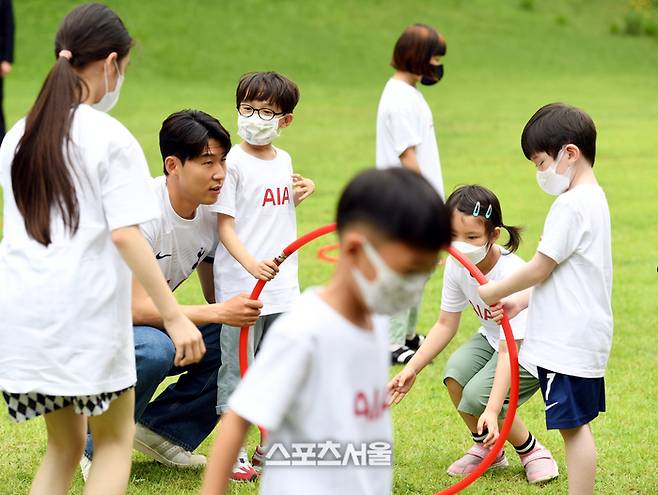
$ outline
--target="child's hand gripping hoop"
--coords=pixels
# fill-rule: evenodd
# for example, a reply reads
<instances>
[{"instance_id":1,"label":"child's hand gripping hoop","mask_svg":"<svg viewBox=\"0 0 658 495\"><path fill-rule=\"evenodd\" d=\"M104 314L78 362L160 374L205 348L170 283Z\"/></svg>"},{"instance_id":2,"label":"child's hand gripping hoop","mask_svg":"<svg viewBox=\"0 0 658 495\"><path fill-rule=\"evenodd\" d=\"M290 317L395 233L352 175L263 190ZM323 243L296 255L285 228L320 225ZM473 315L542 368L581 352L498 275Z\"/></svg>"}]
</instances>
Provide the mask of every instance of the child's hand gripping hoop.
<instances>
[{"instance_id":1,"label":"child's hand gripping hoop","mask_svg":"<svg viewBox=\"0 0 658 495\"><path fill-rule=\"evenodd\" d=\"M518 355L515 341L508 318L505 314L501 323L503 328L508 349L511 368L511 383L508 410L498 439L487 456L482 461L475 470L458 482L433 495L451 495L459 492L479 478L488 468L494 460L503 446L511 429L517 407L519 387ZM330 224L312 231L301 237L285 248L282 253L273 261L278 265L284 262L286 258L306 244L322 236L335 231L336 225ZM245 326L240 329L239 352L240 372L243 377L248 367L248 343L249 327ZM458 251L450 246L448 250L453 257L462 264L481 285L487 284L487 280L475 265ZM250 296L251 299L257 299L262 291L266 281L258 280ZM265 430L259 426L263 439L266 434Z\"/></svg>"}]
</instances>

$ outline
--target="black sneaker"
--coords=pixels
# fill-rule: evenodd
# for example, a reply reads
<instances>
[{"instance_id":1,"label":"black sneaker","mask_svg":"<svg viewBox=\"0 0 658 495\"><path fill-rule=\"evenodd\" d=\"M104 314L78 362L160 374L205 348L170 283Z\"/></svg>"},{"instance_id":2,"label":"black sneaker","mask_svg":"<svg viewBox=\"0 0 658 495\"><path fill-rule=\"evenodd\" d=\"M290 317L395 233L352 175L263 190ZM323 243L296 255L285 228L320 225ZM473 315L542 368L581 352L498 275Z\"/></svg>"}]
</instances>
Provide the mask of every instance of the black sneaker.
<instances>
[{"instance_id":1,"label":"black sneaker","mask_svg":"<svg viewBox=\"0 0 658 495\"><path fill-rule=\"evenodd\" d=\"M391 352L391 360L393 365L400 364L404 364L408 363L415 354L415 351L411 349L406 346L401 346Z\"/></svg>"},{"instance_id":2,"label":"black sneaker","mask_svg":"<svg viewBox=\"0 0 658 495\"><path fill-rule=\"evenodd\" d=\"M425 336L418 334L417 333L414 337L405 341L405 346L412 350L417 351L425 340Z\"/></svg>"}]
</instances>

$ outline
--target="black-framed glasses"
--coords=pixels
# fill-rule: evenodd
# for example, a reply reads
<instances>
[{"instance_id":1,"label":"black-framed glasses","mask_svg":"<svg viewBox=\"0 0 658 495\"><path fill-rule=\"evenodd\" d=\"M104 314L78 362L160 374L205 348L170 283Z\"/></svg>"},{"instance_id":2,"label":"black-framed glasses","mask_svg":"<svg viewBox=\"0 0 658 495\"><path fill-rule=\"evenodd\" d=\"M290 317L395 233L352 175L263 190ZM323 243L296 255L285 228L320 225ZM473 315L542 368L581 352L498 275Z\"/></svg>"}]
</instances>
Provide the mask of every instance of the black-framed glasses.
<instances>
[{"instance_id":1,"label":"black-framed glasses","mask_svg":"<svg viewBox=\"0 0 658 495\"><path fill-rule=\"evenodd\" d=\"M237 107L239 114L244 117L251 117L255 113L263 120L268 121L272 119L277 116L284 115L285 112L276 112L271 109L265 107L263 108L255 108L250 105L243 103Z\"/></svg>"}]
</instances>

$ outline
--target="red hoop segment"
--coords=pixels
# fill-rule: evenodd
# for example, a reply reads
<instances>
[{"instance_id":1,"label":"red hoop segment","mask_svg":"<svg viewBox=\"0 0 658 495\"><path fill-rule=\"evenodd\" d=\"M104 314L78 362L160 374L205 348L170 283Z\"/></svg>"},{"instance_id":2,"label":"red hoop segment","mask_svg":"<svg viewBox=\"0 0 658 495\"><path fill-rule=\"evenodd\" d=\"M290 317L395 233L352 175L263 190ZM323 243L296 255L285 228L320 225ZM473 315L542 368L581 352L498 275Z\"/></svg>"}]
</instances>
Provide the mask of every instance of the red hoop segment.
<instances>
[{"instance_id":1,"label":"red hoop segment","mask_svg":"<svg viewBox=\"0 0 658 495\"><path fill-rule=\"evenodd\" d=\"M339 243L333 243L325 245L319 248L317 252L317 257L321 260L333 264L337 263L338 259L336 256L331 256L327 253L335 250L339 248Z\"/></svg>"}]
</instances>

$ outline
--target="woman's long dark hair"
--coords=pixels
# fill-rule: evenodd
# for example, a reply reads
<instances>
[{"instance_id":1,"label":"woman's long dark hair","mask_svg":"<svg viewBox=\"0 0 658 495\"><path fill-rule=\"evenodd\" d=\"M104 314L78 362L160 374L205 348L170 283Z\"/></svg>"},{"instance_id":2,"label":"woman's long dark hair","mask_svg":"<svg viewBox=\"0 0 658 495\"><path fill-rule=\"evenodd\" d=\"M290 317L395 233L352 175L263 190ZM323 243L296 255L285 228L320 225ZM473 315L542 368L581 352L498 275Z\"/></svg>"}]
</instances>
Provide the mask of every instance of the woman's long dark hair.
<instances>
[{"instance_id":1,"label":"woman's long dark hair","mask_svg":"<svg viewBox=\"0 0 658 495\"><path fill-rule=\"evenodd\" d=\"M521 240L521 228L504 224L502 212L499 201L495 194L487 188L477 185L466 185L457 187L447 199L446 204L450 211L457 210L463 213L476 216L483 219L487 234L491 236L495 228L499 227L504 229L508 232L509 240L504 246L509 252L515 252L519 247Z\"/></svg>"},{"instance_id":2,"label":"woman's long dark hair","mask_svg":"<svg viewBox=\"0 0 658 495\"><path fill-rule=\"evenodd\" d=\"M12 188L16 204L23 217L27 234L45 247L51 243L51 213L53 208L59 210L65 226L73 235L78 230L80 213L72 171L67 163L71 124L75 110L88 90L84 82L74 69L105 58L115 51L120 59L128 54L133 41L120 18L109 8L100 4L87 4L75 8L64 19L55 38L55 50L56 62L46 78L35 103L26 118L24 133L18 144L11 169ZM68 50L71 56L60 56L61 50Z\"/></svg>"}]
</instances>

